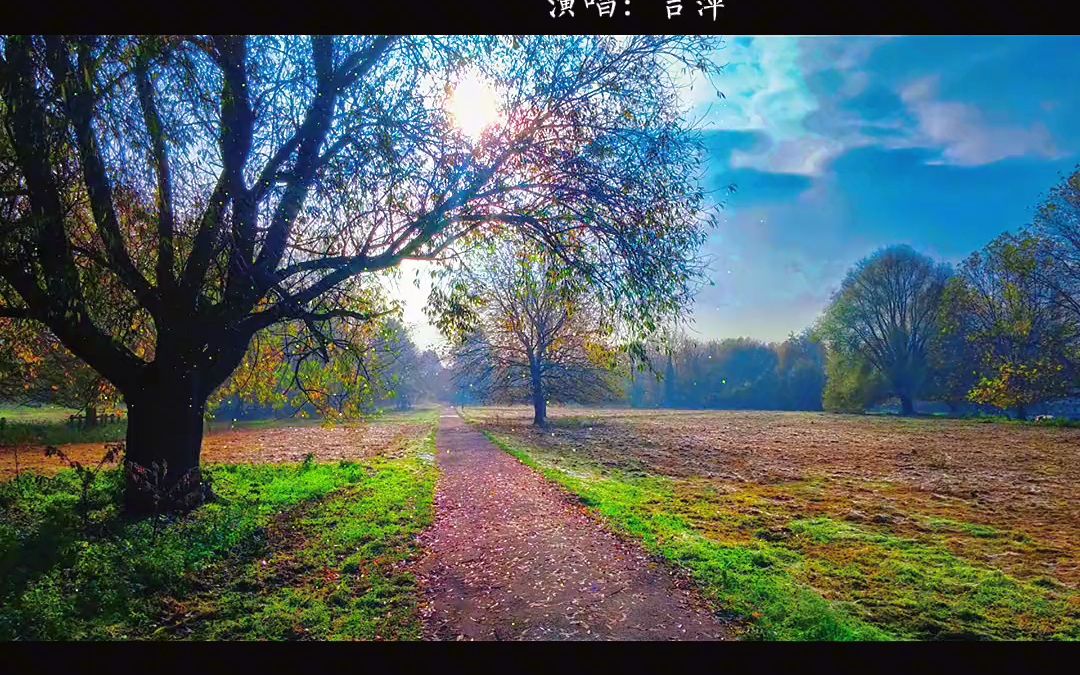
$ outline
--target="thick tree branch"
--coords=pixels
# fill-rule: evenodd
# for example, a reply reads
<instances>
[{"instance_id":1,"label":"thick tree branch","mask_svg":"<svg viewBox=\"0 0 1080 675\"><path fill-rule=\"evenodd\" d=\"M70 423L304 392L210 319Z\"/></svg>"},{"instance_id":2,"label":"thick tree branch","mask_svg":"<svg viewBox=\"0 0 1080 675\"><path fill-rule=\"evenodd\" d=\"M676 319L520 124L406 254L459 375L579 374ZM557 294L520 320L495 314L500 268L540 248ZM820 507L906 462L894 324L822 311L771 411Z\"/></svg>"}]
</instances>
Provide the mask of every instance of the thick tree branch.
<instances>
[{"instance_id":1,"label":"thick tree branch","mask_svg":"<svg viewBox=\"0 0 1080 675\"><path fill-rule=\"evenodd\" d=\"M158 236L158 256L156 268L157 284L167 296L171 293L176 284L173 267L175 262L174 241L175 224L171 170L166 144L164 127L155 100L155 94L149 71L150 54L143 52L136 56L135 68L136 86L145 126L151 142L151 150L157 182Z\"/></svg>"},{"instance_id":2,"label":"thick tree branch","mask_svg":"<svg viewBox=\"0 0 1080 675\"><path fill-rule=\"evenodd\" d=\"M96 100L92 89L95 75L91 54L92 38L85 38L80 41L78 49L78 72L71 71L71 55L65 43L59 38L46 38L50 57L49 67L57 81L63 84L65 104L75 135L84 181L99 234L111 264L121 282L133 293L137 301L156 317L161 318L162 309L158 294L134 264L126 247L113 201L112 189L92 122Z\"/></svg>"}]
</instances>

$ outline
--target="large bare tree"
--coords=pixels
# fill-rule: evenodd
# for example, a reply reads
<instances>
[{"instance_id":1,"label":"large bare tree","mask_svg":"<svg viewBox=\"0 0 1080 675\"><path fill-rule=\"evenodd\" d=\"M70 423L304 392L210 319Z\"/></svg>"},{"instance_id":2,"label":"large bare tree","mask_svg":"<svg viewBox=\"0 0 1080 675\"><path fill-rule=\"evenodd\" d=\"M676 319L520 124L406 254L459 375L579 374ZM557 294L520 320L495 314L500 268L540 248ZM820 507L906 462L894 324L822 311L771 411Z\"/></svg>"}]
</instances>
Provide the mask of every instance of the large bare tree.
<instances>
[{"instance_id":1,"label":"large bare tree","mask_svg":"<svg viewBox=\"0 0 1080 675\"><path fill-rule=\"evenodd\" d=\"M0 316L38 322L118 389L128 406L127 458L139 466L167 463L165 486L183 485L176 503L197 503L202 420L206 399L240 363L254 334L280 322L299 321L317 336L330 318L365 322L373 312L344 302L362 278L408 259L439 259L455 248L509 228L544 245L622 313L643 323L687 301L690 253L702 240L710 218L701 216L700 142L684 120L680 93L686 68L709 69L710 40L693 37L573 37L7 36L0 50ZM491 85L501 116L476 138L465 133L447 111L447 98L466 71ZM137 341L112 328L111 314L133 312L148 327ZM127 503L132 510L150 509L151 499L129 481Z\"/></svg>"}]
</instances>

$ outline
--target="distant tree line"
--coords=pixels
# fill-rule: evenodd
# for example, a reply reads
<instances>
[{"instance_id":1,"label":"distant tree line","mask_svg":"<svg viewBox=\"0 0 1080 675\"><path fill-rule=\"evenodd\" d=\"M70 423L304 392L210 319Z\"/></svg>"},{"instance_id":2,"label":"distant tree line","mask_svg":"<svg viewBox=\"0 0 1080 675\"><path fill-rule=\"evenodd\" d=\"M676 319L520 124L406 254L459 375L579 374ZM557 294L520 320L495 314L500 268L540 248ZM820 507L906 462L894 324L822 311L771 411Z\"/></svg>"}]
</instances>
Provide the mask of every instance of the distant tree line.
<instances>
[{"instance_id":1,"label":"distant tree line","mask_svg":"<svg viewBox=\"0 0 1080 675\"><path fill-rule=\"evenodd\" d=\"M825 379L825 352L808 330L779 343L767 343L749 338L701 341L682 336L674 340L669 353L655 352L650 360L661 377L647 371L630 371L625 377L624 387L629 404L634 407L658 407L727 409L820 410Z\"/></svg>"},{"instance_id":2,"label":"distant tree line","mask_svg":"<svg viewBox=\"0 0 1080 675\"><path fill-rule=\"evenodd\" d=\"M1010 411L1021 419L1037 404L1077 394L1080 383L1080 171L1076 171L1052 189L1031 224L1017 232L1005 232L955 266L936 261L903 244L885 247L853 265L818 321L799 335L771 344L748 338L700 341L681 335L650 355L651 372L628 372L624 379L625 400L633 407L862 411L893 400L902 414L916 413L916 401L940 401L952 411Z\"/></svg>"}]
</instances>

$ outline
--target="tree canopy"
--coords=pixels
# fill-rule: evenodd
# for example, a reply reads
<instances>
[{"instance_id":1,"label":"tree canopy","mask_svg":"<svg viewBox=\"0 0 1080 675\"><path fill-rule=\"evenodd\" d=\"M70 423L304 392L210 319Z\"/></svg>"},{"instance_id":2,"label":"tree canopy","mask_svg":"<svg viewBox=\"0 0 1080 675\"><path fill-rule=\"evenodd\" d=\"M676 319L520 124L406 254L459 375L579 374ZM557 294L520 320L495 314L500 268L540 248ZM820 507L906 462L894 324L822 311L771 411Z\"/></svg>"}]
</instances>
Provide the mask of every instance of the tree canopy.
<instances>
[{"instance_id":1,"label":"tree canopy","mask_svg":"<svg viewBox=\"0 0 1080 675\"><path fill-rule=\"evenodd\" d=\"M692 255L712 220L703 210L699 140L683 117L681 69L716 70L705 57L713 42L696 37L152 36L7 36L0 49L0 316L37 322L114 386L128 405L127 460L137 465L167 464L169 483L197 484L202 415L208 398L242 362L255 333L291 321L322 342L328 321L369 322L381 309L354 301L368 276L409 259L439 260L475 240L512 231L543 245L635 325L646 328L687 303L697 269ZM455 125L445 102L466 69L491 84L501 117L474 139ZM129 484L129 507L140 508L140 497Z\"/></svg>"},{"instance_id":2,"label":"tree canopy","mask_svg":"<svg viewBox=\"0 0 1080 675\"><path fill-rule=\"evenodd\" d=\"M1014 408L1022 418L1031 404L1066 394L1073 374L1075 329L1064 317L1066 309L1059 300L1058 289L1041 271L1051 265L1052 249L1046 240L1030 235L1014 235L1006 233L964 260L947 293L945 319L948 330L962 335L976 350L981 359L980 377L969 393L969 400L1002 408Z\"/></svg>"},{"instance_id":3,"label":"tree canopy","mask_svg":"<svg viewBox=\"0 0 1080 675\"><path fill-rule=\"evenodd\" d=\"M904 245L883 248L857 263L848 273L823 316L819 330L831 349L840 354L845 353L870 366L883 380L889 394L899 397L903 413L910 414L913 410L913 401L926 384L928 372L928 347L936 332L942 294L951 272L948 266L940 264Z\"/></svg>"},{"instance_id":4,"label":"tree canopy","mask_svg":"<svg viewBox=\"0 0 1080 675\"><path fill-rule=\"evenodd\" d=\"M615 391L614 371L618 360L613 326L609 321L613 313L604 310L589 287L565 273L565 269L540 247L524 242L508 241L496 246L473 265L460 268L456 280L474 293L478 304L475 328L459 340L452 354L452 369L459 386L468 387L476 397L490 400L529 401L534 407L534 424L544 425L549 401L589 403L611 397Z\"/></svg>"}]
</instances>

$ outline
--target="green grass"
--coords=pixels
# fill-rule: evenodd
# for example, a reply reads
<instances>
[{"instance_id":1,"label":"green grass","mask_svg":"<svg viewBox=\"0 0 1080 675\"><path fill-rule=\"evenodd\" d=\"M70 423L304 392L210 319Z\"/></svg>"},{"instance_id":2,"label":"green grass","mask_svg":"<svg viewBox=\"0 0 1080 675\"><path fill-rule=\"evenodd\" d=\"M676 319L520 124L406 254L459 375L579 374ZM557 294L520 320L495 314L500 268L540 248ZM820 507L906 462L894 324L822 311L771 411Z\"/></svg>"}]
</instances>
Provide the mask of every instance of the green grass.
<instances>
[{"instance_id":1,"label":"green grass","mask_svg":"<svg viewBox=\"0 0 1080 675\"><path fill-rule=\"evenodd\" d=\"M617 530L640 540L647 550L687 570L717 607L734 613L748 622L750 638L792 640L969 639L1080 639L1080 619L1076 594L1051 579L1019 581L993 568L966 561L934 543L883 533L871 526L784 512L777 502L763 499L751 488L719 496L691 481L595 466L583 459L530 446L508 437L486 433L499 447L571 492ZM930 527L982 538L1000 536L992 527L937 519ZM794 495L823 488L809 482L769 489Z\"/></svg>"},{"instance_id":2,"label":"green grass","mask_svg":"<svg viewBox=\"0 0 1080 675\"><path fill-rule=\"evenodd\" d=\"M0 446L25 445L61 445L73 443L102 443L122 441L126 435L126 422L102 423L92 428L75 427L59 423L25 423L6 424L0 431Z\"/></svg>"},{"instance_id":3,"label":"green grass","mask_svg":"<svg viewBox=\"0 0 1080 675\"><path fill-rule=\"evenodd\" d=\"M1037 421L1034 418L1021 420L1003 415L972 415L957 418L960 419L982 423L992 423L1007 424L1023 426L1044 426L1064 428L1080 428L1080 419L1071 419L1063 417L1056 417L1047 420Z\"/></svg>"},{"instance_id":4,"label":"green grass","mask_svg":"<svg viewBox=\"0 0 1080 675\"><path fill-rule=\"evenodd\" d=\"M54 405L26 406L0 403L0 445L57 445L69 443L90 442L102 443L123 440L126 432L126 422L102 423L91 429L69 425L68 418L79 411Z\"/></svg>"},{"instance_id":5,"label":"green grass","mask_svg":"<svg viewBox=\"0 0 1080 675\"><path fill-rule=\"evenodd\" d=\"M69 443L92 442L102 443L123 440L126 432L126 422L103 423L91 429L69 425L68 418L77 411L53 405L31 406L18 406L4 403L0 407L0 445L57 445Z\"/></svg>"},{"instance_id":6,"label":"green grass","mask_svg":"<svg viewBox=\"0 0 1080 675\"><path fill-rule=\"evenodd\" d=\"M216 585L187 604L194 615L189 635L198 639L307 639L330 640L381 639L419 639L421 635L415 578L399 566L420 552L414 539L431 523L436 472L433 462L434 433L404 459L376 460L366 464L366 479L336 492L301 511L284 527L289 545L250 562L220 586Z\"/></svg>"},{"instance_id":7,"label":"green grass","mask_svg":"<svg viewBox=\"0 0 1080 675\"><path fill-rule=\"evenodd\" d=\"M62 423L67 421L69 416L78 412L76 410L54 405L29 406L15 405L8 403L0 403L0 418L5 419L7 423L17 423L21 424L34 423Z\"/></svg>"},{"instance_id":8,"label":"green grass","mask_svg":"<svg viewBox=\"0 0 1080 675\"><path fill-rule=\"evenodd\" d=\"M432 434L397 455L353 463L206 467L219 499L181 518L130 522L119 513L122 479L118 471L102 471L92 486L87 525L79 512L76 477L69 470L49 478L28 474L0 485L0 639L287 638L314 636L325 638L414 637L420 633L413 580L393 565L417 553L412 537L431 521L435 474Z\"/></svg>"},{"instance_id":9,"label":"green grass","mask_svg":"<svg viewBox=\"0 0 1080 675\"><path fill-rule=\"evenodd\" d=\"M817 554L803 556L804 575L822 587L854 599L866 617L889 624L899 636L912 639L1080 639L1080 618L1070 605L1067 589L1049 579L1019 581L996 569L971 563L938 546L909 538L874 531L825 517L793 520L789 525L791 532L812 542L807 548ZM992 528L968 523L944 522L946 528L956 527L975 537L1002 536Z\"/></svg>"}]
</instances>

